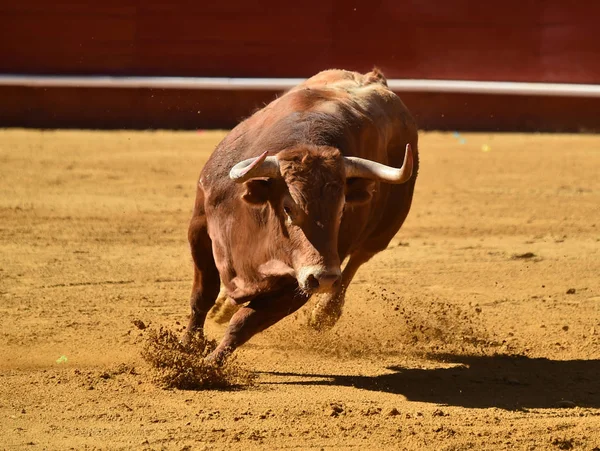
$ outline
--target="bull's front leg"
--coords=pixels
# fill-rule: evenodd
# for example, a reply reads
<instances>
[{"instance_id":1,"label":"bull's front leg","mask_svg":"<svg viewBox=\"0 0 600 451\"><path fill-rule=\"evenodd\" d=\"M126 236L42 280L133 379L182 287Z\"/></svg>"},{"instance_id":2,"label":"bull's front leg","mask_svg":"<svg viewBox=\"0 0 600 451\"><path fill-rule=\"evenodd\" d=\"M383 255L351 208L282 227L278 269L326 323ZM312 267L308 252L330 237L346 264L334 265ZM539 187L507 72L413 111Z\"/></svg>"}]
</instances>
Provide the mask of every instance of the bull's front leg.
<instances>
[{"instance_id":1,"label":"bull's front leg","mask_svg":"<svg viewBox=\"0 0 600 451\"><path fill-rule=\"evenodd\" d=\"M203 333L203 329L207 314L214 304L219 290L220 281L217 273L216 283L208 278L196 268L195 271L194 282L190 302L191 312L187 330L184 341L188 342L192 335L196 333Z\"/></svg>"},{"instance_id":2,"label":"bull's front leg","mask_svg":"<svg viewBox=\"0 0 600 451\"><path fill-rule=\"evenodd\" d=\"M199 215L193 218L190 225L188 235L195 267L194 268L194 281L190 300L191 312L188 327L183 341L187 342L196 333L203 333L203 329L207 314L214 304L219 292L220 284L220 277L212 253L212 244L207 231L206 220L205 216Z\"/></svg>"},{"instance_id":3,"label":"bull's front leg","mask_svg":"<svg viewBox=\"0 0 600 451\"><path fill-rule=\"evenodd\" d=\"M341 316L345 300L346 291L360 266L369 260L375 254L367 252L356 251L349 259L342 273L342 280L338 289L330 293L320 295L316 305L313 310L309 322L310 326L319 331L325 331L331 329L337 322Z\"/></svg>"},{"instance_id":4,"label":"bull's front leg","mask_svg":"<svg viewBox=\"0 0 600 451\"><path fill-rule=\"evenodd\" d=\"M308 301L309 295L299 293L294 290L264 294L251 301L248 305L242 307L233 315L223 338L220 343L207 360L219 363L232 352L256 334L264 330L296 311Z\"/></svg>"}]
</instances>

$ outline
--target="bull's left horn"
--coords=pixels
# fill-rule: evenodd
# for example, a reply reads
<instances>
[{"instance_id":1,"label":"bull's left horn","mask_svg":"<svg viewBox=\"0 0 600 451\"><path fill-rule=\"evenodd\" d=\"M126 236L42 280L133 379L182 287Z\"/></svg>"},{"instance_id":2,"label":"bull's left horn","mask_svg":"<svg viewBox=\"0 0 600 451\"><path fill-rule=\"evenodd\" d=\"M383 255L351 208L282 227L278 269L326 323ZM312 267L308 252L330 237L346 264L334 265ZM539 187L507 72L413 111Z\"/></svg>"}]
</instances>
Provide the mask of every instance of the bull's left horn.
<instances>
[{"instance_id":1,"label":"bull's left horn","mask_svg":"<svg viewBox=\"0 0 600 451\"><path fill-rule=\"evenodd\" d=\"M344 157L346 178L360 178L371 179L393 184L401 184L406 182L411 178L413 170L413 152L410 144L407 144L402 168L396 168L384 165L380 163L371 160L355 157Z\"/></svg>"},{"instance_id":2,"label":"bull's left horn","mask_svg":"<svg viewBox=\"0 0 600 451\"><path fill-rule=\"evenodd\" d=\"M237 183L242 183L250 179L262 177L274 178L280 175L278 159L274 156L267 157L267 152L265 152L258 157L257 157L244 160L236 164L230 171L229 178Z\"/></svg>"}]
</instances>

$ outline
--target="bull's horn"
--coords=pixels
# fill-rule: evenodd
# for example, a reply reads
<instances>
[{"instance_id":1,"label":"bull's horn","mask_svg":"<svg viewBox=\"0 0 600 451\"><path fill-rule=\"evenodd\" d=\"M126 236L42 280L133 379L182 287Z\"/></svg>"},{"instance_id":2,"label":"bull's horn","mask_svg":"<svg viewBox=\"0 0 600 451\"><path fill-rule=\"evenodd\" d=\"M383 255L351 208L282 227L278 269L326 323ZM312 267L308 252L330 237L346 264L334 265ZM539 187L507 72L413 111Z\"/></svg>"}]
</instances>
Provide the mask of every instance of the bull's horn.
<instances>
[{"instance_id":1,"label":"bull's horn","mask_svg":"<svg viewBox=\"0 0 600 451\"><path fill-rule=\"evenodd\" d=\"M280 174L278 161L276 157L272 156L267 157L267 152L265 152L258 157L252 158L239 162L230 171L229 178L238 183L242 183L253 178L265 177L272 178L279 177Z\"/></svg>"},{"instance_id":2,"label":"bull's horn","mask_svg":"<svg viewBox=\"0 0 600 451\"><path fill-rule=\"evenodd\" d=\"M380 163L371 160L355 157L344 157L346 178L361 178L377 180L388 183L397 184L401 184L406 182L411 178L413 170L413 155L411 145L407 143L403 164L401 168L396 168L384 165Z\"/></svg>"}]
</instances>

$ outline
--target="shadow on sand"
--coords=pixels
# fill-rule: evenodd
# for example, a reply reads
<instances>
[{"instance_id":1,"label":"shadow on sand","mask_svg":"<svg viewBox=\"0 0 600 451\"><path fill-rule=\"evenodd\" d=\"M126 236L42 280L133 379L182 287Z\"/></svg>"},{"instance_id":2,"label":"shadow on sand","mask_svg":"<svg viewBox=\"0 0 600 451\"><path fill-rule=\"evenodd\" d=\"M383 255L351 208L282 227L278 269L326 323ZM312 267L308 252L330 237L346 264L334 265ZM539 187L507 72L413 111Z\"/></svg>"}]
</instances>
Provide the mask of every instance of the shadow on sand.
<instances>
[{"instance_id":1,"label":"shadow on sand","mask_svg":"<svg viewBox=\"0 0 600 451\"><path fill-rule=\"evenodd\" d=\"M264 373L274 376L312 378L317 380L270 382L277 384L343 386L402 395L409 400L474 408L495 407L512 410L528 408L585 407L600 408L600 360L573 360L563 361L517 356L472 356L443 354L428 357L434 360L458 365L450 368L417 369L394 366L386 368L392 373L375 376L366 376L272 372Z\"/></svg>"}]
</instances>

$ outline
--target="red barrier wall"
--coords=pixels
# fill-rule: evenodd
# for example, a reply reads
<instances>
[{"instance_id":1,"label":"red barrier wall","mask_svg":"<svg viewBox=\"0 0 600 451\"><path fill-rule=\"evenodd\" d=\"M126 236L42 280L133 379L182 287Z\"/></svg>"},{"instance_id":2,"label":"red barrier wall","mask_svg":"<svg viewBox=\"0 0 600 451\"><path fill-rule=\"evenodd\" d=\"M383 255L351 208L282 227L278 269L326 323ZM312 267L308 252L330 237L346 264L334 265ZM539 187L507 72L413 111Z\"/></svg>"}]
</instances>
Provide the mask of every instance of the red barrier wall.
<instances>
[{"instance_id":1,"label":"red barrier wall","mask_svg":"<svg viewBox=\"0 0 600 451\"><path fill-rule=\"evenodd\" d=\"M151 0L141 1L55 0L0 1L0 73L220 76L247 77L307 77L323 69L334 67L363 71L379 66L389 78L409 78L600 83L600 36L597 21L600 16L600 1L567 2L559 0L506 0L502 2L426 0L412 1L376 0L310 0L299 2L233 0L220 2ZM76 92L63 90L45 119L51 127L52 117L78 100L68 98ZM45 96L34 90L10 89L11 103L42 101ZM422 98L431 108L458 108L446 102L455 101L461 96L448 96L434 104L428 95ZM193 94L200 109L210 106L214 94ZM6 109L0 116L0 125L19 116ZM240 102L251 102L256 96L231 94ZM141 128L167 115L166 109L153 120L137 123ZM250 103L240 107L247 114L260 104ZM463 121L463 128L477 125L471 119ZM570 130L590 124L568 124ZM429 115L437 116L444 111L434 109ZM148 91L142 90L126 97L139 96ZM169 98L176 99L181 95L172 91ZM181 125L187 124L195 116L189 116ZM90 118L89 127L99 123ZM210 123L208 117L197 126ZM565 99L567 107L577 106ZM107 98L116 98L113 91Z\"/></svg>"},{"instance_id":2,"label":"red barrier wall","mask_svg":"<svg viewBox=\"0 0 600 451\"><path fill-rule=\"evenodd\" d=\"M336 67L365 71L378 64L390 78L423 78L600 83L600 36L598 29L600 1L532 0L507 0L500 2L461 0L431 0L409 1L381 0L307 0L302 2L233 0L216 2L150 0L133 2L86 0L20 0L0 3L0 72L21 73L106 74L297 77L309 76L325 68Z\"/></svg>"}]
</instances>

